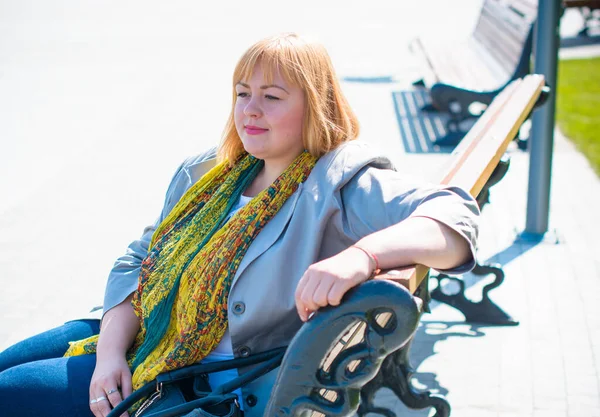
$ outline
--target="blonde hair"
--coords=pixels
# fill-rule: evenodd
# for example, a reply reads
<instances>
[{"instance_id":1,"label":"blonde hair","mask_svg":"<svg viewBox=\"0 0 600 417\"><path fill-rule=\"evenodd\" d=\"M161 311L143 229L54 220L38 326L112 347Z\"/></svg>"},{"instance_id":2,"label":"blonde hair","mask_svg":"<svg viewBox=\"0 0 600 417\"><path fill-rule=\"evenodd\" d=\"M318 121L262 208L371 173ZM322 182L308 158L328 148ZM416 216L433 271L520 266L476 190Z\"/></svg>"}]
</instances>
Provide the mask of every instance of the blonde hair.
<instances>
[{"instance_id":1,"label":"blonde hair","mask_svg":"<svg viewBox=\"0 0 600 417\"><path fill-rule=\"evenodd\" d=\"M322 44L304 39L294 33L287 33L263 39L250 47L243 55L237 64L233 76L232 95L233 99L231 112L228 118L218 152L218 159L233 163L244 150L242 143L235 126L234 115L235 102L237 98L235 86L238 82L250 79L256 65L261 64L267 84L272 84L275 72L279 71L286 81L303 89L306 99L306 106L303 123L303 145L313 156L318 157L334 149L344 142L356 139L359 133L358 121L347 100L343 94L328 53Z\"/></svg>"}]
</instances>

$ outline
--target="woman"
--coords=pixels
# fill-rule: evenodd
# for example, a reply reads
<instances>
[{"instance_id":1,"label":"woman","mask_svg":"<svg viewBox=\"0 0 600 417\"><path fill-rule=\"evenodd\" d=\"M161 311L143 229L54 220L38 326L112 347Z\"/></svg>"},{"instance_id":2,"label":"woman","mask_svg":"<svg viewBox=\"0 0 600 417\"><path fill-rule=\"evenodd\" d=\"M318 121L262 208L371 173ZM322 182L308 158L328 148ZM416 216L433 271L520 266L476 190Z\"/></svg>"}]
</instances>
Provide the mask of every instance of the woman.
<instances>
[{"instance_id":1,"label":"woman","mask_svg":"<svg viewBox=\"0 0 600 417\"><path fill-rule=\"evenodd\" d=\"M292 33L261 40L247 50L238 63L233 75L233 106L220 147L184 161L169 186L161 215L116 263L108 278L101 329L94 323L76 321L11 347L0 356L0 401L10 416L41 415L105 415L134 389L161 373L191 363L244 356L286 345L310 314L325 305L338 305L345 292L371 277L377 269L419 263L450 273L466 273L473 265L478 207L463 189L413 183L393 170L389 160L358 140L358 122L342 93L325 47L305 40ZM246 416L262 416L276 375L275 370L244 387L240 393ZM213 386L233 376L222 374L210 382ZM89 338L73 343L64 357L68 341Z\"/></svg>"}]
</instances>

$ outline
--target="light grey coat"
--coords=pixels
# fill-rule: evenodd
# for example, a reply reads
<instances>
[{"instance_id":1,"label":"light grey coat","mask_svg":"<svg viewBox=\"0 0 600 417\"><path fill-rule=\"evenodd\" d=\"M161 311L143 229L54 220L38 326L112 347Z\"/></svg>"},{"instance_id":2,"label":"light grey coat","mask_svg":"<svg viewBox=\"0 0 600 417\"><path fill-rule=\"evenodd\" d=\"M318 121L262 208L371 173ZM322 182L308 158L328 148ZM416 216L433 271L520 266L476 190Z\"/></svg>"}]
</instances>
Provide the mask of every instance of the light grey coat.
<instances>
[{"instance_id":1,"label":"light grey coat","mask_svg":"<svg viewBox=\"0 0 600 417\"><path fill-rule=\"evenodd\" d=\"M352 141L321 157L309 177L288 200L250 245L235 275L228 300L228 317L233 350L236 357L287 345L302 324L297 314L294 301L295 288L307 267L316 262L340 252L365 236L414 216L433 218L455 230L468 241L473 255L476 243L478 208L476 203L463 189L417 183L396 172L389 160L361 141ZM126 254L118 259L109 275L104 302L104 312L119 304L136 289L139 270L153 232L189 187L215 165L215 148L203 154L187 159L176 172L167 192L164 207L156 223L146 228L141 238L130 245ZM253 394L258 400L254 407L244 404L246 417L261 417L269 397L276 374L275 370L243 388L244 399ZM474 259L468 263L446 272L457 274L466 272L474 266ZM398 239L407 239L411 236L398 236Z\"/></svg>"}]
</instances>

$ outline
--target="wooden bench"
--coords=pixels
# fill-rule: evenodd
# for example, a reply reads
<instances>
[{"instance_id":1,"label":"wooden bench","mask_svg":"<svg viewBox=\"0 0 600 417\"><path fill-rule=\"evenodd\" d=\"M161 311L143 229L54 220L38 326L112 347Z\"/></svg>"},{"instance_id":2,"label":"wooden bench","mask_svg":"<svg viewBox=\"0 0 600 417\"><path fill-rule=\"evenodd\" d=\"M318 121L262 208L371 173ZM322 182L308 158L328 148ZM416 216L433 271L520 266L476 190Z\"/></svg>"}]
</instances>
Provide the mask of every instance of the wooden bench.
<instances>
[{"instance_id":1,"label":"wooden bench","mask_svg":"<svg viewBox=\"0 0 600 417\"><path fill-rule=\"evenodd\" d=\"M416 332L421 314L428 308L428 268L421 265L387 271L349 292L340 306L321 309L301 329L287 348L265 416L296 416L313 409L311 416L345 416L357 411L360 417L370 413L395 416L391 410L374 406L373 399L376 391L384 387L390 389L410 408L419 409L435 407L437 417L450 415L450 406L444 398L427 392L417 393L409 383L412 372L408 358L412 338ZM439 173L440 183L459 186L469 191L474 197L481 194L513 138L536 104L544 87L544 77L539 75L530 75L512 82L496 97L451 156L447 166Z\"/></svg>"},{"instance_id":2,"label":"wooden bench","mask_svg":"<svg viewBox=\"0 0 600 417\"><path fill-rule=\"evenodd\" d=\"M410 379L413 372L408 359L411 343L421 316L428 308L429 297L428 282L429 269L420 265L386 271L369 281L348 292L340 306L320 309L299 331L288 346L231 361L194 365L164 374L135 393L114 410L109 416L118 416L132 404L172 381L204 373L237 367L252 366L252 369L209 396L155 415L185 415L197 406L212 404L210 399L235 389L245 381L274 369L281 363L270 401L263 415L271 417L313 416L348 416L355 412L361 417L371 413L394 416L393 411L373 405L375 392L384 387L389 389L411 409L435 408L437 417L447 417L451 408L445 398L426 392L417 393L411 386ZM475 196L481 195L511 141L536 104L544 87L543 75L530 75L507 86L493 101L451 156L447 165L439 174L440 184L460 186Z\"/></svg>"},{"instance_id":3,"label":"wooden bench","mask_svg":"<svg viewBox=\"0 0 600 417\"><path fill-rule=\"evenodd\" d=\"M537 15L537 0L485 0L478 21L472 34L466 40L456 43L442 42L438 40L432 42L419 38L412 42L410 46L412 51L419 56L424 63L425 75L413 84L430 89L431 103L424 110L449 112L452 117L448 124L448 130L453 132L435 143L441 146L455 146L466 133L460 130L459 123L466 118L477 116L481 113L473 104L480 103L486 105L513 80L524 76L529 73L534 21Z\"/></svg>"}]
</instances>

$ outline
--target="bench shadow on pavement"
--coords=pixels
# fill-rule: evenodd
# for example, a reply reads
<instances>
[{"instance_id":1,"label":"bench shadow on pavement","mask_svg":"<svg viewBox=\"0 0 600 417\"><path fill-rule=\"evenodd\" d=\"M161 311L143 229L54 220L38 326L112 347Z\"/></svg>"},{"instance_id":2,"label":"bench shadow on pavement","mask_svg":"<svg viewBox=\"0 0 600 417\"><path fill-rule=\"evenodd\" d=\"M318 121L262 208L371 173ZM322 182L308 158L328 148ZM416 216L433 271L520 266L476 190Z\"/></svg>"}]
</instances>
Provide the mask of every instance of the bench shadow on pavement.
<instances>
[{"instance_id":1,"label":"bench shadow on pavement","mask_svg":"<svg viewBox=\"0 0 600 417\"><path fill-rule=\"evenodd\" d=\"M451 117L448 113L433 111L424 111L423 108L431 103L428 90L423 88L408 88L403 90L391 92L400 135L405 152L409 154L448 153L453 152L453 147L441 147L433 143L438 139L445 137L449 132L447 124ZM392 84L399 81L392 76L383 76L363 77L357 76L351 77L347 76L342 78L343 82L370 84ZM467 132L477 119L469 119L459 123L461 131Z\"/></svg>"},{"instance_id":2,"label":"bench shadow on pavement","mask_svg":"<svg viewBox=\"0 0 600 417\"><path fill-rule=\"evenodd\" d=\"M596 45L600 44L600 34L596 34L591 36L581 36L565 37L560 39L560 48L566 48L583 46Z\"/></svg>"},{"instance_id":3,"label":"bench shadow on pavement","mask_svg":"<svg viewBox=\"0 0 600 417\"><path fill-rule=\"evenodd\" d=\"M486 335L485 329L496 326L488 324L470 323L458 320L428 320L427 313L420 324L414 339L410 354L411 365L416 371L412 378L412 386L419 391L428 390L437 395L447 396L451 389L441 384L436 373L418 371L422 364L429 358L436 354L436 343L446 341L451 338L478 338ZM506 265L521 256L541 242L535 241L526 241L518 238L508 246L487 259L483 264L491 264L498 263ZM416 410L410 410L403 404L387 389L383 389L377 394L376 403L393 408L397 415L408 415L418 417L426 417L430 415L430 409ZM484 281L488 281L488 277L478 277L472 274L464 274L465 288L480 286ZM439 302L433 301L430 308L435 309Z\"/></svg>"},{"instance_id":4,"label":"bench shadow on pavement","mask_svg":"<svg viewBox=\"0 0 600 417\"><path fill-rule=\"evenodd\" d=\"M486 336L480 329L486 325L471 324L460 321L421 321L411 348L410 358L411 366L417 370L425 360L435 355L435 344L451 338L461 337L472 338ZM388 407L398 416L405 415L423 417L429 416L431 409L413 410L408 408L388 389L384 388L377 393L376 404ZM413 387L418 391L427 390L436 395L447 396L449 390L440 384L437 378L437 374L432 372L415 372L411 380Z\"/></svg>"},{"instance_id":5,"label":"bench shadow on pavement","mask_svg":"<svg viewBox=\"0 0 600 417\"><path fill-rule=\"evenodd\" d=\"M502 268L517 258L523 255L540 243L540 241L525 241L517 237L510 245L489 257L480 264L483 265L497 265ZM465 284L465 290L477 285L477 286L481 286L492 280L490 276L479 276L469 273L462 276L462 278ZM491 295L493 299L493 292L490 292Z\"/></svg>"},{"instance_id":6,"label":"bench shadow on pavement","mask_svg":"<svg viewBox=\"0 0 600 417\"><path fill-rule=\"evenodd\" d=\"M450 117L449 113L423 110L425 106L432 105L428 90L421 88L414 88L393 92L392 97L400 135L406 154L452 153L454 146L438 146L433 142L446 136L450 133L449 126ZM476 118L469 118L459 123L460 131L467 132L475 122Z\"/></svg>"}]
</instances>

